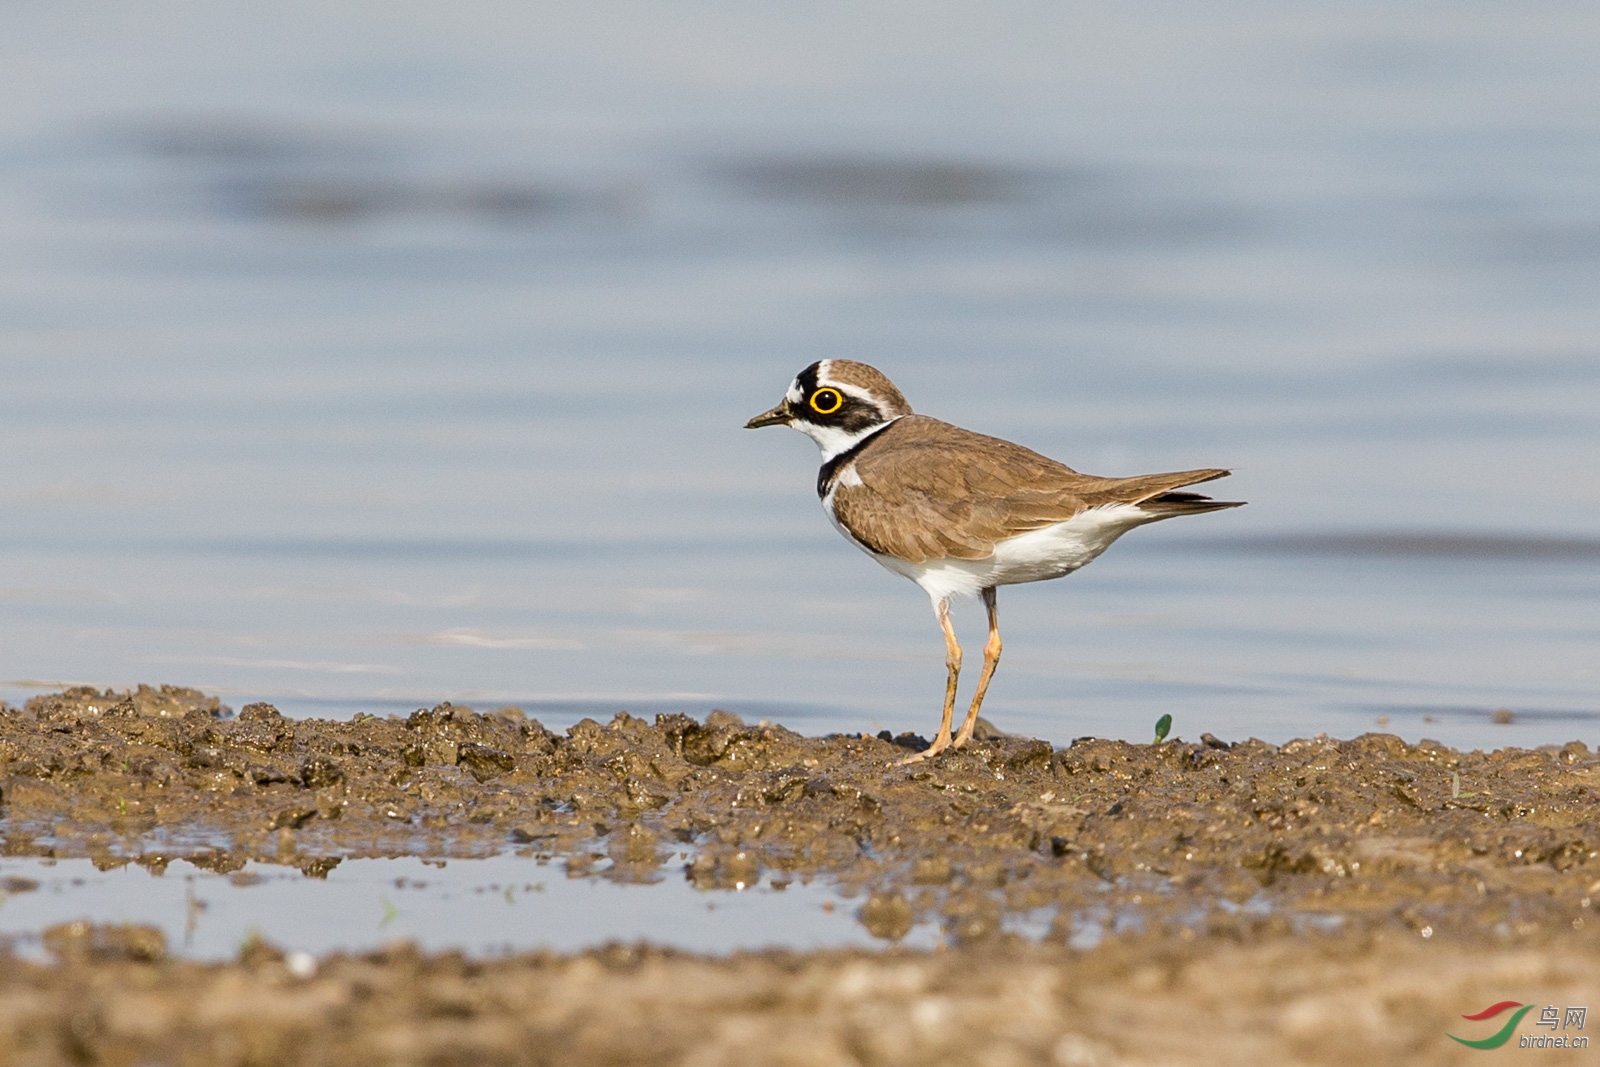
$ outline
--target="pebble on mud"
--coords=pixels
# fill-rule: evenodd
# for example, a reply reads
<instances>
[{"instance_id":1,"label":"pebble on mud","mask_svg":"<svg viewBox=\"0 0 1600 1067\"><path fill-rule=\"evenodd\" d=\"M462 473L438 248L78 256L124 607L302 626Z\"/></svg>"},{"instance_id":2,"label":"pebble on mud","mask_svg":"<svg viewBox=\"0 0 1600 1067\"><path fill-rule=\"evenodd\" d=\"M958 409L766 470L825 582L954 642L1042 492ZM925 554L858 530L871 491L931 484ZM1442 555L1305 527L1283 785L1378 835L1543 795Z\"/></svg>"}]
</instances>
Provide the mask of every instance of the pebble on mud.
<instances>
[{"instance_id":1,"label":"pebble on mud","mask_svg":"<svg viewBox=\"0 0 1600 1067\"><path fill-rule=\"evenodd\" d=\"M872 936L897 942L908 934L914 924L914 915L912 907L905 897L898 893L873 893L859 911L858 917L862 924Z\"/></svg>"},{"instance_id":2,"label":"pebble on mud","mask_svg":"<svg viewBox=\"0 0 1600 1067\"><path fill-rule=\"evenodd\" d=\"M139 924L112 925L94 924L82 921L73 921L50 926L41 933L42 945L57 959L63 961L97 960L102 961L125 960L139 962L154 962L163 959L167 953L166 936L159 927Z\"/></svg>"}]
</instances>

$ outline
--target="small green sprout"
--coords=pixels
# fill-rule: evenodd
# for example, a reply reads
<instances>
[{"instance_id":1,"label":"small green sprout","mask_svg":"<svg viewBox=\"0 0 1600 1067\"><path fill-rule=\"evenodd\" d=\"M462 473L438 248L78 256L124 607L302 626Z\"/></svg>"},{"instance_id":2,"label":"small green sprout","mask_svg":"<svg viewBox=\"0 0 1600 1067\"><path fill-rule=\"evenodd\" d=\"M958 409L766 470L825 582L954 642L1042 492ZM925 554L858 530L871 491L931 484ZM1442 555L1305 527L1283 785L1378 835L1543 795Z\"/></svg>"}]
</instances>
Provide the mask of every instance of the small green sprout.
<instances>
[{"instance_id":1,"label":"small green sprout","mask_svg":"<svg viewBox=\"0 0 1600 1067\"><path fill-rule=\"evenodd\" d=\"M380 902L384 911L383 917L380 921L379 925L380 929L391 923L399 914L398 910L392 902L385 897L380 897Z\"/></svg>"},{"instance_id":2,"label":"small green sprout","mask_svg":"<svg viewBox=\"0 0 1600 1067\"><path fill-rule=\"evenodd\" d=\"M1155 722L1154 744L1159 744L1165 740L1170 731L1172 723L1172 716L1169 714L1164 714Z\"/></svg>"}]
</instances>

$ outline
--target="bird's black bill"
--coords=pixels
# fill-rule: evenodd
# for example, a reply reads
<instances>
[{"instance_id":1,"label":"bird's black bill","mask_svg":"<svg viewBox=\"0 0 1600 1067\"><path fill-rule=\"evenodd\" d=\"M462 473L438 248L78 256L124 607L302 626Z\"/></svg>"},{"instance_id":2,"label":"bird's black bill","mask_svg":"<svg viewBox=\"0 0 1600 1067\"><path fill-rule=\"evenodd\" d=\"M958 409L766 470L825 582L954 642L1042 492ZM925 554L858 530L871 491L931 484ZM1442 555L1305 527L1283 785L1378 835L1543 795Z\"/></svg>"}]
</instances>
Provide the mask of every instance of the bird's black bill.
<instances>
[{"instance_id":1,"label":"bird's black bill","mask_svg":"<svg viewBox=\"0 0 1600 1067\"><path fill-rule=\"evenodd\" d=\"M788 400L786 399L773 408L750 419L745 425L745 429L752 429L775 425L785 425L793 421L793 412Z\"/></svg>"}]
</instances>

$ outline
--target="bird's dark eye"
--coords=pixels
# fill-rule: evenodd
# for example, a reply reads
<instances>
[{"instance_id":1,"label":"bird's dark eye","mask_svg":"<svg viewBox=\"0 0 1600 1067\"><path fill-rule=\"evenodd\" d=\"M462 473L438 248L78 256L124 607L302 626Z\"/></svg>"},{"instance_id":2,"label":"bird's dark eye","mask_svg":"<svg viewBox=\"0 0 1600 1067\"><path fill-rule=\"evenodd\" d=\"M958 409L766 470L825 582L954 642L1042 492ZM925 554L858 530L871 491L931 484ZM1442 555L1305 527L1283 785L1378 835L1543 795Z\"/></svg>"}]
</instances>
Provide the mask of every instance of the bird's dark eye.
<instances>
[{"instance_id":1,"label":"bird's dark eye","mask_svg":"<svg viewBox=\"0 0 1600 1067\"><path fill-rule=\"evenodd\" d=\"M844 398L839 391L831 388L822 388L814 391L809 400L809 406L816 412L823 415L828 415L837 412L842 406Z\"/></svg>"}]
</instances>

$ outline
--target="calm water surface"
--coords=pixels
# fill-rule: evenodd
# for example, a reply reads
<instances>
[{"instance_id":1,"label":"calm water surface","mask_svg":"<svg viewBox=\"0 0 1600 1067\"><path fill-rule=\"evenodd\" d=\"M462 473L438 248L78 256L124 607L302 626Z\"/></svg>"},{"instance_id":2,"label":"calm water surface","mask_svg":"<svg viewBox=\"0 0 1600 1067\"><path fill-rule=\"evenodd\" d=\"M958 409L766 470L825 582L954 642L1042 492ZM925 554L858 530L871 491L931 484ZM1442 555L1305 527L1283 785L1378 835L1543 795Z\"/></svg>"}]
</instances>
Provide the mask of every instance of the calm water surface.
<instances>
[{"instance_id":1,"label":"calm water surface","mask_svg":"<svg viewBox=\"0 0 1600 1067\"><path fill-rule=\"evenodd\" d=\"M160 928L170 954L202 959L233 958L251 938L262 938L287 950L311 953L367 952L397 941L409 941L428 951L461 951L481 956L539 949L575 951L611 941L654 944L711 953L770 948L884 947L856 917L862 901L846 899L822 883L764 881L741 891L699 892L676 870L649 888L590 878L567 878L562 867L512 855L463 861L426 861L418 858L346 859L321 879L305 877L292 867L253 863L229 876L201 870L179 860L159 874L131 865L100 871L90 859L0 859L0 944L31 958L49 958L39 932L59 922L136 923ZM932 948L944 940L936 924L922 922L897 942L908 947ZM1007 928L1037 937L1049 927L1014 920Z\"/></svg>"},{"instance_id":2,"label":"calm water surface","mask_svg":"<svg viewBox=\"0 0 1600 1067\"><path fill-rule=\"evenodd\" d=\"M1022 442L1095 474L1232 465L1223 493L1250 507L1140 530L1071 580L1002 591L1006 654L987 711L999 726L1064 742L1083 734L1144 739L1164 712L1181 736L1349 735L1376 728L1473 747L1600 739L1600 65L1600 13L1582 4L1118 6L934 3L910 9L745 5L259 4L247 10L157 1L10 3L0 20L0 695L14 702L59 683L180 682L307 716L515 702L553 726L617 711L732 709L808 731L933 729L942 687L942 644L923 595L843 543L816 507L814 447L795 433L741 431L814 358L851 356L881 366L921 411ZM975 648L982 614L969 606L958 620Z\"/></svg>"}]
</instances>

